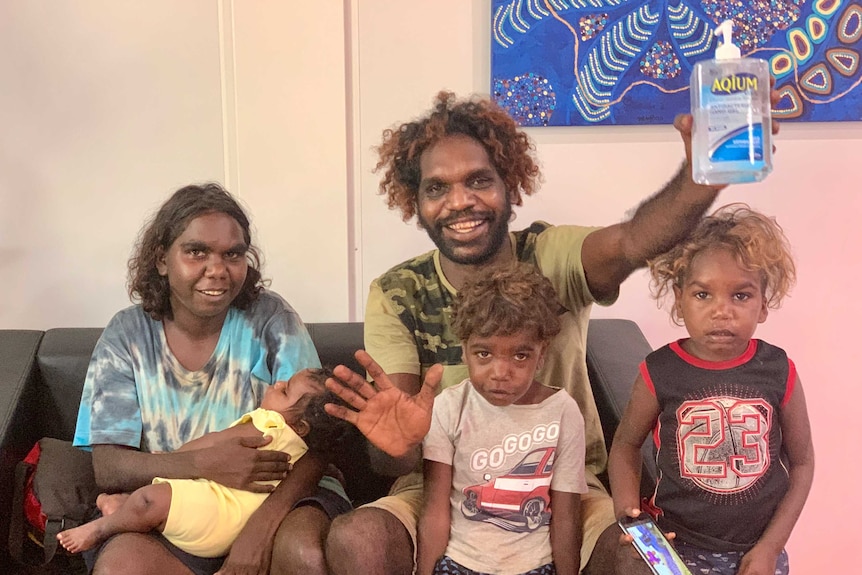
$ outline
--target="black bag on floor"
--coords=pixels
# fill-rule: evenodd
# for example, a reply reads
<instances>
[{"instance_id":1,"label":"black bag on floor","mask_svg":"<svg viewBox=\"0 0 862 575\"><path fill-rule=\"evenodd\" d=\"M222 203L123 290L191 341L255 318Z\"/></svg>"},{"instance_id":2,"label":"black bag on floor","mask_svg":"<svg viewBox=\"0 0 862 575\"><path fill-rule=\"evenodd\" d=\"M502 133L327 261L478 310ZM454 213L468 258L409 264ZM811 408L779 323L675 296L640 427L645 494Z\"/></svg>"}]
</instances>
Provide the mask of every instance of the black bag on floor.
<instances>
[{"instance_id":1,"label":"black bag on floor","mask_svg":"<svg viewBox=\"0 0 862 575\"><path fill-rule=\"evenodd\" d=\"M16 465L13 504L9 535L9 551L15 560L25 565L37 566L48 564L56 555L67 555L66 551L59 545L56 537L58 532L81 525L91 519L96 509L95 501L98 493L93 472L91 453L72 446L71 442L44 437L36 443L25 459Z\"/></svg>"}]
</instances>

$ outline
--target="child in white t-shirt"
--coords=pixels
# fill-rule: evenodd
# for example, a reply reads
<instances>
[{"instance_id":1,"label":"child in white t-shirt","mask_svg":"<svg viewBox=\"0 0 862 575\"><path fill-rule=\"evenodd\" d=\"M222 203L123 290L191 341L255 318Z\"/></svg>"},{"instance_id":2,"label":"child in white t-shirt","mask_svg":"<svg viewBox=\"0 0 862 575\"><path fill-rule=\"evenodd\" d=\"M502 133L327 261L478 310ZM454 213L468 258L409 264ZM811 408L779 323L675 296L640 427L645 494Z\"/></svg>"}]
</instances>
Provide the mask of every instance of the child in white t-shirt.
<instances>
[{"instance_id":1,"label":"child in white t-shirt","mask_svg":"<svg viewBox=\"0 0 862 575\"><path fill-rule=\"evenodd\" d=\"M584 421L576 403L565 391L539 384L534 377L542 365L549 342L561 330L558 315L562 311L551 283L532 266L522 264L487 270L473 278L459 291L453 328L461 340L470 378L442 392L435 400L430 430L423 443L424 473L424 504L418 527L418 575L493 573L501 575L577 574L580 562L580 494L588 491L584 475Z\"/></svg>"}]
</instances>

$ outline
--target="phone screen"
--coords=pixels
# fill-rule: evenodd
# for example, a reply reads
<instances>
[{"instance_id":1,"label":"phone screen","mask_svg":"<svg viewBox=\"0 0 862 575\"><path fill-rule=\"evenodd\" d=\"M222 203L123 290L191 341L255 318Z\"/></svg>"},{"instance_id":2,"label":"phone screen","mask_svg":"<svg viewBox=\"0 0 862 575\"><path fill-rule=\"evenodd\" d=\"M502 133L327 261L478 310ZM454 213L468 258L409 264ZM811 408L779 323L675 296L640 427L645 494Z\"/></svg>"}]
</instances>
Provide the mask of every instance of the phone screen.
<instances>
[{"instance_id":1,"label":"phone screen","mask_svg":"<svg viewBox=\"0 0 862 575\"><path fill-rule=\"evenodd\" d=\"M672 547L661 531L649 517L643 516L636 519L621 520L620 525L624 531L633 537L633 542L638 551L650 567L653 573L660 575L692 575L682 560Z\"/></svg>"}]
</instances>

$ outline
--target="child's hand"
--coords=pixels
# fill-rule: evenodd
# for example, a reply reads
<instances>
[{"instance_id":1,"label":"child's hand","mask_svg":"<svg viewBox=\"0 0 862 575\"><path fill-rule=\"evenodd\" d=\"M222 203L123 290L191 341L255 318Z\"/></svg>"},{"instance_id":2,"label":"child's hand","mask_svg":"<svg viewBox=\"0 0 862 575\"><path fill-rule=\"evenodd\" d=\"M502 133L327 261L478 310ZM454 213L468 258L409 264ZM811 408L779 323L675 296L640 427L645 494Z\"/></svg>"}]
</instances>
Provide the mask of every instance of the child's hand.
<instances>
[{"instance_id":1,"label":"child's hand","mask_svg":"<svg viewBox=\"0 0 862 575\"><path fill-rule=\"evenodd\" d=\"M622 532L619 538L619 542L620 546L628 546L632 557L636 557L640 560L640 555L635 548L633 544L634 539L629 533ZM630 508L625 510L627 517L636 518L641 514L641 510L637 508ZM675 532L664 533L666 539L671 542L675 539Z\"/></svg>"},{"instance_id":2,"label":"child's hand","mask_svg":"<svg viewBox=\"0 0 862 575\"><path fill-rule=\"evenodd\" d=\"M741 559L737 575L773 575L775 572L777 560L780 553L773 550L764 545L757 544L751 550L744 554L743 558Z\"/></svg>"},{"instance_id":3,"label":"child's hand","mask_svg":"<svg viewBox=\"0 0 862 575\"><path fill-rule=\"evenodd\" d=\"M633 537L629 534L625 532L621 532L619 539L619 546L628 546L633 557L641 557L633 545ZM626 517L637 518L641 513L640 509L636 508L630 508L625 510Z\"/></svg>"}]
</instances>

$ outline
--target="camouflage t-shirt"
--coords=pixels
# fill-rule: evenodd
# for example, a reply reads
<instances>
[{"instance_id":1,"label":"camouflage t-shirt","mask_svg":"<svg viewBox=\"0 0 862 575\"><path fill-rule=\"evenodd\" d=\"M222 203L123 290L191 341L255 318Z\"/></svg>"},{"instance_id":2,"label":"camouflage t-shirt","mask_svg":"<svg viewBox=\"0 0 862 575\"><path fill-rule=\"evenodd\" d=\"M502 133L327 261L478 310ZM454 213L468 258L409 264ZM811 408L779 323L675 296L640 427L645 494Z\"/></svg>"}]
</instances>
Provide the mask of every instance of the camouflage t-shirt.
<instances>
[{"instance_id":1,"label":"camouflage t-shirt","mask_svg":"<svg viewBox=\"0 0 862 575\"><path fill-rule=\"evenodd\" d=\"M457 384L468 377L467 368L463 363L461 344L451 328L452 305L457 292L443 275L437 249L391 268L371 284L365 315L365 348L387 373L405 373L424 376L426 370L436 363L444 365L442 388ZM600 421L587 374L585 352L586 333L591 305L595 301L588 288L581 260L581 249L585 236L598 228L574 226L552 226L544 222L535 222L528 229L510 233L511 245L518 261L534 264L551 282L565 311L561 318L562 330L549 347L544 366L537 375L538 381L566 389L578 403L584 418L586 442L586 469L593 477L606 469L607 457ZM607 305L616 299L616 294L598 304ZM595 478L587 476L589 485L597 485Z\"/></svg>"},{"instance_id":2,"label":"camouflage t-shirt","mask_svg":"<svg viewBox=\"0 0 862 575\"><path fill-rule=\"evenodd\" d=\"M162 322L154 320L138 306L132 306L116 314L106 327L93 352L83 389L74 441L75 445L89 448L98 444L124 445L145 451L172 451L189 441L210 432L224 429L244 414L258 407L266 387L278 380L287 380L296 372L307 367L318 367L320 362L307 330L296 312L277 294L264 290L256 302L245 311L230 307L219 340L209 360L199 371L189 371L178 362L166 342Z\"/></svg>"}]
</instances>

